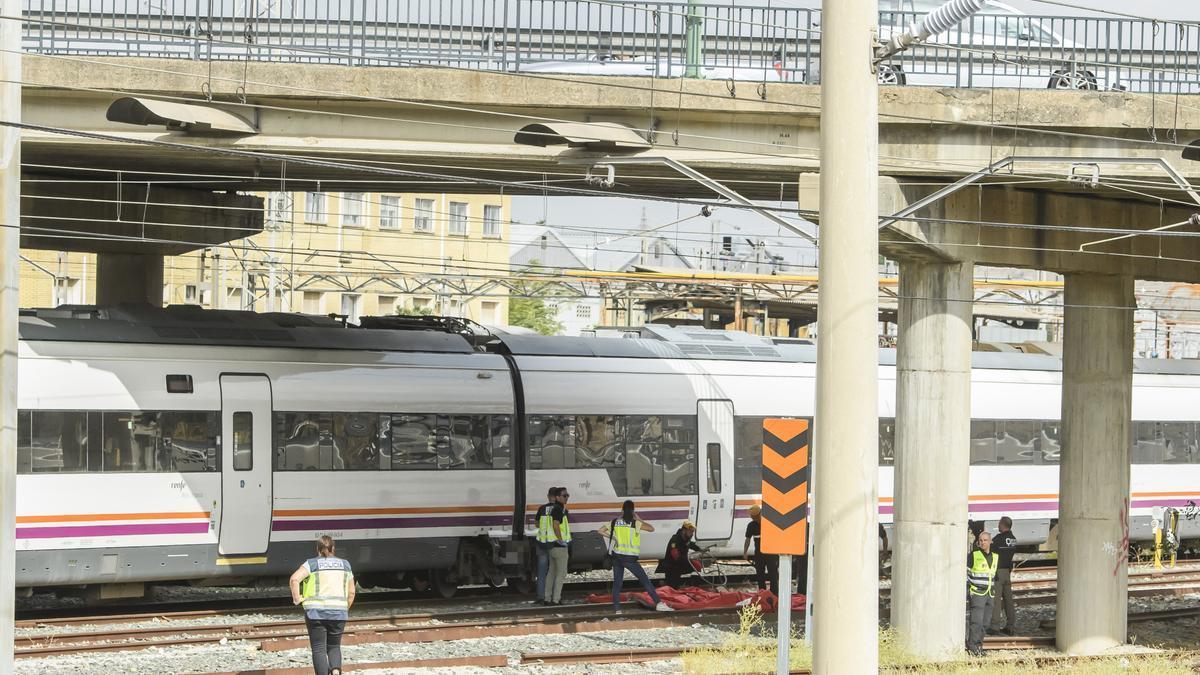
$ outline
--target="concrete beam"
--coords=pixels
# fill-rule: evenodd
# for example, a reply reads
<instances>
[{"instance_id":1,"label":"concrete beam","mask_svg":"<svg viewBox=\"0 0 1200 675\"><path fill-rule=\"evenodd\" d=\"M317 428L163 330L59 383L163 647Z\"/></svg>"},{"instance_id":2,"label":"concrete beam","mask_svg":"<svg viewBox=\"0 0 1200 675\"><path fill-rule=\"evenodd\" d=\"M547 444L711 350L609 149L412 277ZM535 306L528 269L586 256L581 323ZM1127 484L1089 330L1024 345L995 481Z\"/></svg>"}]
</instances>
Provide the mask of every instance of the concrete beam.
<instances>
[{"instance_id":1,"label":"concrete beam","mask_svg":"<svg viewBox=\"0 0 1200 675\"><path fill-rule=\"evenodd\" d=\"M1200 209L1172 203L1167 205L1084 192L1069 193L1001 186L973 186L951 195L917 215L925 220L898 223L905 231L922 238L926 246L953 256L971 256L977 264L1047 270L1067 274L1122 274L1145 280L1190 281L1200 278L1200 237L1167 237L1141 235L1093 245L1116 235L1104 232L1081 232L1074 228L1086 227L1113 230L1147 230L1187 219ZM903 259L911 245L880 246L886 256ZM908 198L914 201L927 191L905 186ZM1197 232L1195 227L1179 227L1175 232ZM1012 223L1026 227L1002 227L990 223Z\"/></svg>"},{"instance_id":2,"label":"concrete beam","mask_svg":"<svg viewBox=\"0 0 1200 675\"><path fill-rule=\"evenodd\" d=\"M168 140L189 146L231 148L312 157L426 164L468 179L479 176L535 182L543 174L581 175L582 169L557 166L558 149L517 146L513 141L518 130L533 121L614 122L631 126L655 144L654 153L667 154L756 199L790 198L797 173L816 169L820 113L820 87L789 84L767 85L765 100L751 86L729 93L724 81L674 80L668 93L661 82L643 78L517 75L478 71L408 68L370 68L278 63L208 63L174 60L29 55L25 60L25 120L31 123L105 133L133 140ZM1151 96L1117 92L947 90L903 87L881 90L880 163L884 175L954 177L984 167L994 159L999 135L990 124L1006 125L1004 143L1028 154L1178 157L1173 146L1149 143L1144 130L1152 119L1179 131L1182 142L1200 134L1200 106L1155 106ZM197 170L246 175L246 186L264 189L268 179L278 184L278 166L256 166L253 161L173 150L128 146L30 131L23 134L28 159L37 163L87 163L135 172L188 166ZM200 90L210 83L218 106L252 120L258 135L217 141L108 122L104 114L112 100L125 95L176 97L207 104ZM623 168L621 183L640 193L695 196L710 194L661 168ZM354 180L364 189L386 189L385 181L405 180L408 191L444 190L432 180L389 178L353 170L310 169L296 164L287 170L288 177ZM1151 177L1144 166L1111 166L1112 176ZM496 192L497 188L463 182L455 191ZM244 84L249 105L239 104L236 90ZM1184 169L1200 179L1200 162Z\"/></svg>"},{"instance_id":3,"label":"concrete beam","mask_svg":"<svg viewBox=\"0 0 1200 675\"><path fill-rule=\"evenodd\" d=\"M1060 534L1056 643L1060 650L1072 654L1096 654L1127 641L1127 575L1133 349L1134 343L1134 285L1132 277L1068 274L1065 280L1065 306L1061 417L1062 427L1059 500Z\"/></svg>"},{"instance_id":4,"label":"concrete beam","mask_svg":"<svg viewBox=\"0 0 1200 675\"><path fill-rule=\"evenodd\" d=\"M943 661L961 654L964 641L966 572L963 560L968 504L972 328L973 267L970 263L934 264L906 261L901 264L897 356L896 448L894 474L894 547L890 621L912 651L923 658Z\"/></svg>"},{"instance_id":5,"label":"concrete beam","mask_svg":"<svg viewBox=\"0 0 1200 675\"><path fill-rule=\"evenodd\" d=\"M157 307L162 305L163 295L163 255L148 254L100 253L97 255L96 300L97 306L113 306L123 304L149 304Z\"/></svg>"},{"instance_id":6,"label":"concrete beam","mask_svg":"<svg viewBox=\"0 0 1200 675\"><path fill-rule=\"evenodd\" d=\"M55 176L26 173L21 200L22 248L95 252L176 255L260 233L263 226L263 201L260 197L212 192L205 190L138 183L93 182L65 180Z\"/></svg>"}]
</instances>

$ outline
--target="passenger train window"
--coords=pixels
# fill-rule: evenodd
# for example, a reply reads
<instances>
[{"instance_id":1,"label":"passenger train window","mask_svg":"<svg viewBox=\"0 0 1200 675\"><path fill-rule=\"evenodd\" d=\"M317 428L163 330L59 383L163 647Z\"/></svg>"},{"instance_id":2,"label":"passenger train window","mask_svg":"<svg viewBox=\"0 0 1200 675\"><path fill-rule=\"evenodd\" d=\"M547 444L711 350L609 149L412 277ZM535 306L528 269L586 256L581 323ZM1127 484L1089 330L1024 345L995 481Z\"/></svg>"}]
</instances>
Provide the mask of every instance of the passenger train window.
<instances>
[{"instance_id":1,"label":"passenger train window","mask_svg":"<svg viewBox=\"0 0 1200 675\"><path fill-rule=\"evenodd\" d=\"M19 432L23 445L19 444L18 463L19 473L62 472L199 472L219 470L216 443L218 432L219 414L215 412L193 411L186 412L110 411L103 412L19 411Z\"/></svg>"},{"instance_id":2,"label":"passenger train window","mask_svg":"<svg viewBox=\"0 0 1200 675\"><path fill-rule=\"evenodd\" d=\"M996 464L1020 464L1024 465L1041 463L1041 450L1038 442L1041 435L1042 425L1041 421L1033 420L1005 420L997 423Z\"/></svg>"},{"instance_id":3,"label":"passenger train window","mask_svg":"<svg viewBox=\"0 0 1200 675\"><path fill-rule=\"evenodd\" d=\"M996 463L996 443L997 437L996 424L995 420L972 420L971 425L970 456L970 465L987 465Z\"/></svg>"},{"instance_id":4,"label":"passenger train window","mask_svg":"<svg viewBox=\"0 0 1200 675\"><path fill-rule=\"evenodd\" d=\"M709 443L707 447L708 471L708 493L719 493L721 489L721 447L720 443Z\"/></svg>"},{"instance_id":5,"label":"passenger train window","mask_svg":"<svg viewBox=\"0 0 1200 675\"><path fill-rule=\"evenodd\" d=\"M894 418L880 418L878 422L879 432L878 449L879 447L879 466L890 466L894 465L895 446L896 441L895 436L895 430L896 424Z\"/></svg>"},{"instance_id":6,"label":"passenger train window","mask_svg":"<svg viewBox=\"0 0 1200 675\"><path fill-rule=\"evenodd\" d=\"M1043 464L1059 464L1061 455L1061 426L1059 422L1055 421L1042 421L1040 442L1041 458Z\"/></svg>"},{"instance_id":7,"label":"passenger train window","mask_svg":"<svg viewBox=\"0 0 1200 675\"><path fill-rule=\"evenodd\" d=\"M1195 424L1190 422L1162 422L1164 436L1166 440L1165 449L1162 462L1167 463L1195 463L1198 459L1197 454L1198 450Z\"/></svg>"},{"instance_id":8,"label":"passenger train window","mask_svg":"<svg viewBox=\"0 0 1200 675\"><path fill-rule=\"evenodd\" d=\"M757 494L761 493L762 467L763 422L767 418L759 416L737 416L735 420L735 489L738 494Z\"/></svg>"},{"instance_id":9,"label":"passenger train window","mask_svg":"<svg viewBox=\"0 0 1200 675\"><path fill-rule=\"evenodd\" d=\"M398 414L391 417L391 453L393 470L410 469L437 468L436 429L437 415Z\"/></svg>"},{"instance_id":10,"label":"passenger train window","mask_svg":"<svg viewBox=\"0 0 1200 675\"><path fill-rule=\"evenodd\" d=\"M625 418L616 416L577 416L575 425L576 447L574 468L611 468L625 465ZM639 424L653 427L647 433L652 434L654 444L661 441L661 425L657 417L630 417L631 433L635 433L632 425Z\"/></svg>"},{"instance_id":11,"label":"passenger train window","mask_svg":"<svg viewBox=\"0 0 1200 675\"><path fill-rule=\"evenodd\" d=\"M535 415L529 417L529 440L530 456L529 467L537 469L558 469L575 467L575 454L576 433L574 416L542 415Z\"/></svg>"},{"instance_id":12,"label":"passenger train window","mask_svg":"<svg viewBox=\"0 0 1200 675\"><path fill-rule=\"evenodd\" d=\"M662 495L696 495L697 460L696 443L697 432L696 427L697 421L695 417L677 416L662 417L663 430L662 461L663 472Z\"/></svg>"},{"instance_id":13,"label":"passenger train window","mask_svg":"<svg viewBox=\"0 0 1200 675\"><path fill-rule=\"evenodd\" d=\"M626 440L625 465L625 484L626 494L634 496L663 494L664 471L662 461L662 419L656 416L630 416L628 420L628 430Z\"/></svg>"},{"instance_id":14,"label":"passenger train window","mask_svg":"<svg viewBox=\"0 0 1200 675\"><path fill-rule=\"evenodd\" d=\"M507 415L491 415L490 420L490 441L492 468L499 469L510 469L512 452L511 417Z\"/></svg>"},{"instance_id":15,"label":"passenger train window","mask_svg":"<svg viewBox=\"0 0 1200 675\"><path fill-rule=\"evenodd\" d=\"M33 411L31 425L31 453L30 466L32 472L86 472L88 468L87 444L88 440L87 412ZM100 466L96 465L95 471L100 471Z\"/></svg>"},{"instance_id":16,"label":"passenger train window","mask_svg":"<svg viewBox=\"0 0 1200 675\"><path fill-rule=\"evenodd\" d=\"M248 471L253 469L253 447L254 443L253 422L253 414L248 411L233 412L232 420L233 466L234 471Z\"/></svg>"},{"instance_id":17,"label":"passenger train window","mask_svg":"<svg viewBox=\"0 0 1200 675\"><path fill-rule=\"evenodd\" d=\"M330 431L327 435L331 468L349 470L374 470L378 464L378 447L379 435L376 428L377 420L374 415L358 413L331 413L329 424Z\"/></svg>"},{"instance_id":18,"label":"passenger train window","mask_svg":"<svg viewBox=\"0 0 1200 675\"><path fill-rule=\"evenodd\" d=\"M17 470L18 474L30 473L32 468L32 423L30 411L19 411L17 415Z\"/></svg>"}]
</instances>

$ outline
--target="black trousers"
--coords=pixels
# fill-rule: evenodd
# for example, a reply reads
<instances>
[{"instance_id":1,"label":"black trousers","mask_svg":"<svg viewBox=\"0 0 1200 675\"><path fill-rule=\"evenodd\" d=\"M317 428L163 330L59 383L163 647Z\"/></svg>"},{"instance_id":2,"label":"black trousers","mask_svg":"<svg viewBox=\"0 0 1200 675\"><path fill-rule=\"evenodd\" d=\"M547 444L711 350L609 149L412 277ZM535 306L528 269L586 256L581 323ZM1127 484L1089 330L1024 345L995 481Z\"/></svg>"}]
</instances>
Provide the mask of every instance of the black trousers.
<instances>
[{"instance_id":1,"label":"black trousers","mask_svg":"<svg viewBox=\"0 0 1200 675\"><path fill-rule=\"evenodd\" d=\"M306 625L310 640L314 670L317 675L329 675L332 669L340 670L342 665L341 648L341 640L345 625L345 620L318 620L305 617Z\"/></svg>"},{"instance_id":2,"label":"black trousers","mask_svg":"<svg viewBox=\"0 0 1200 675\"><path fill-rule=\"evenodd\" d=\"M771 592L778 595L779 591L779 570L778 572L779 559L777 555L758 553L753 556L753 562L756 573L757 585L760 590L770 588Z\"/></svg>"}]
</instances>

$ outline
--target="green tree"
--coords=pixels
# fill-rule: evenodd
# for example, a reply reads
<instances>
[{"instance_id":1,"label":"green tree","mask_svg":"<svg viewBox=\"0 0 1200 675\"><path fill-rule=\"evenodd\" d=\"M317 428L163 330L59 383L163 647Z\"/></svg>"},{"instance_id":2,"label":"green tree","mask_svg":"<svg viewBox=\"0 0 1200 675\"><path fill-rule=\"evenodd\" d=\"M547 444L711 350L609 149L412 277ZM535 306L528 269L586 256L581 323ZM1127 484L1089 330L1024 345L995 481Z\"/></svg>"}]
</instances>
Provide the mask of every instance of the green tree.
<instances>
[{"instance_id":1,"label":"green tree","mask_svg":"<svg viewBox=\"0 0 1200 675\"><path fill-rule=\"evenodd\" d=\"M544 335L554 335L560 332L564 326L556 320L556 312L545 304L544 300L540 298L514 297L509 298L509 306L508 321L510 325L525 327Z\"/></svg>"}]
</instances>

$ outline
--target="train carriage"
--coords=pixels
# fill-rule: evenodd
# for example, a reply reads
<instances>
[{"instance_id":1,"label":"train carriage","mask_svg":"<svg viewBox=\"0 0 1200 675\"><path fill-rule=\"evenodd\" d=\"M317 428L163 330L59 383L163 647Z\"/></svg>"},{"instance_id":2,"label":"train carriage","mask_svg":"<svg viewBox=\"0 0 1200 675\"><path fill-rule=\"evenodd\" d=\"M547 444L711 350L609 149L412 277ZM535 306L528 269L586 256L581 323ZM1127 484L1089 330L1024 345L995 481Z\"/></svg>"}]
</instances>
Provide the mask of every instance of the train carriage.
<instances>
[{"instance_id":1,"label":"train carriage","mask_svg":"<svg viewBox=\"0 0 1200 675\"><path fill-rule=\"evenodd\" d=\"M572 495L573 566L601 565L605 545L595 533L631 497L657 531L644 537L643 552L656 556L683 519L696 521L699 540L729 555L740 555L748 507L760 498L762 420L772 417L813 418L816 352L811 346L777 345L747 334L647 326L638 340L501 335L482 344L452 331L390 329L386 319L360 329L320 317L167 309L68 308L22 312L19 356L17 582L21 589L85 591L92 599L138 596L149 583L240 584L277 581L309 554L314 537L331 533L366 584L435 588L447 595L459 584L526 581L532 568L532 516L550 485L567 486ZM1022 543L1042 542L1056 513L1060 362L1048 356L975 353L973 377L970 501L971 517L992 521L1009 514ZM1200 537L1195 505L1200 500L1199 369L1184 361L1137 361L1134 379L1131 503L1131 541L1151 539L1150 516L1156 506L1182 509L1181 535ZM891 523L894 420L894 351L880 350L880 519Z\"/></svg>"}]
</instances>

